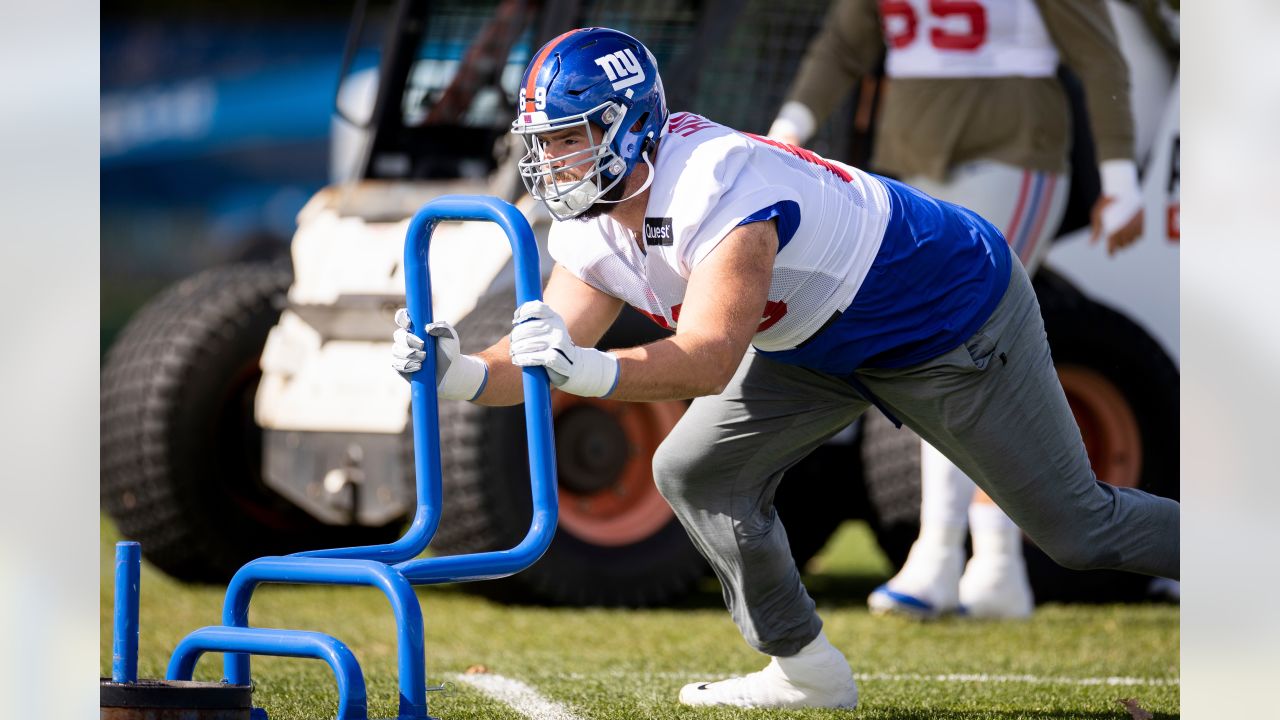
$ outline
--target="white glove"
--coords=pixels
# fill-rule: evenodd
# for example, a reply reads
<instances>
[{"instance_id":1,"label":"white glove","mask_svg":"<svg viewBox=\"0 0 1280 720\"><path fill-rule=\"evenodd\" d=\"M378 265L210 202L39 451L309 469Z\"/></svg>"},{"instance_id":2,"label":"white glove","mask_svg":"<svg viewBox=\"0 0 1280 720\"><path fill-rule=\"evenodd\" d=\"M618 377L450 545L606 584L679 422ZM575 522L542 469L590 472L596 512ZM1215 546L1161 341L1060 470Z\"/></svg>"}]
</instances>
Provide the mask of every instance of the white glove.
<instances>
[{"instance_id":1,"label":"white glove","mask_svg":"<svg viewBox=\"0 0 1280 720\"><path fill-rule=\"evenodd\" d=\"M459 340L455 329L448 322L438 321L425 325L426 334L435 338L437 351L436 358L436 381L438 397L453 400L474 400L481 394L487 382L487 365L481 360L473 356L461 354ZM400 308L395 314L395 322L398 328L393 334L392 367L406 379L421 369L426 356L423 339L409 332L410 319L406 308Z\"/></svg>"},{"instance_id":2,"label":"white glove","mask_svg":"<svg viewBox=\"0 0 1280 720\"><path fill-rule=\"evenodd\" d=\"M787 101L781 108L777 117L771 126L767 135L771 139L798 146L803 145L814 133L816 121L812 111L805 105L797 101Z\"/></svg>"},{"instance_id":3,"label":"white glove","mask_svg":"<svg viewBox=\"0 0 1280 720\"><path fill-rule=\"evenodd\" d=\"M1122 159L1103 160L1099 167L1102 195L1110 200L1101 210L1101 233L1103 238L1109 238L1133 219L1135 215L1142 211L1142 198L1139 186L1136 164L1132 160Z\"/></svg>"},{"instance_id":4,"label":"white glove","mask_svg":"<svg viewBox=\"0 0 1280 720\"><path fill-rule=\"evenodd\" d=\"M565 392L586 397L603 397L609 395L616 387L619 375L618 361L614 355L591 348L581 348L573 344L562 318L542 301L530 301L517 308L513 320L510 353L513 364L523 367L543 366L553 384Z\"/></svg>"}]
</instances>

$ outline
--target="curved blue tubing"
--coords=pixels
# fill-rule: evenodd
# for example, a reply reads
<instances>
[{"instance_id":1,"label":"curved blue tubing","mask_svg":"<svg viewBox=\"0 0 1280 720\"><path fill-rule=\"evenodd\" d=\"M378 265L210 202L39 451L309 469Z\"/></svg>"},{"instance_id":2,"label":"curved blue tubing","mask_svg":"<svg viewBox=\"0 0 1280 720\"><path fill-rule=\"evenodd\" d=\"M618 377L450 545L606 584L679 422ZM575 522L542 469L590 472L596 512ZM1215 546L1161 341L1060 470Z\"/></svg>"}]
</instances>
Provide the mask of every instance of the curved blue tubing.
<instances>
[{"instance_id":1,"label":"curved blue tubing","mask_svg":"<svg viewBox=\"0 0 1280 720\"><path fill-rule=\"evenodd\" d=\"M433 321L428 256L430 236L440 221L486 220L501 226L513 248L517 304L542 299L539 251L530 224L513 205L491 196L445 195L430 201L413 216L407 233L404 254L407 302L413 331ZM427 342L424 366L411 377L412 411L418 505L410 530L395 543L300 552L294 556L377 560L389 564L410 560L422 553L437 529L441 510L441 474L437 391L435 386L436 350L434 342ZM523 368L524 401L536 514L539 504L555 500L554 482L555 474L549 385L543 368ZM514 567L498 576L518 571L535 561L546 547L533 553L539 542L524 550L523 543L507 553L517 553L515 558L503 561L503 567ZM552 501L548 532L554 532L557 509ZM550 497L537 489L549 482L552 486ZM482 558L481 565L492 562Z\"/></svg>"},{"instance_id":2,"label":"curved blue tubing","mask_svg":"<svg viewBox=\"0 0 1280 720\"><path fill-rule=\"evenodd\" d=\"M264 557L246 564L232 578L225 596L222 621L224 627L247 627L249 602L256 587L263 582L281 582L303 584L363 585L380 589L388 598L397 622L398 668L400 691L398 718L405 720L427 718L422 610L411 585L399 571L377 561L304 558ZM250 684L250 656L244 653L229 652L224 655L224 670L227 681L233 684Z\"/></svg>"},{"instance_id":3,"label":"curved blue tubing","mask_svg":"<svg viewBox=\"0 0 1280 720\"><path fill-rule=\"evenodd\" d=\"M413 584L435 584L493 579L509 576L528 567L545 553L553 537L557 525L556 486L553 479L541 482L535 479L535 508L530 530L518 545L508 550L412 560L395 566ZM539 496L544 496L540 503Z\"/></svg>"},{"instance_id":4,"label":"curved blue tubing","mask_svg":"<svg viewBox=\"0 0 1280 720\"><path fill-rule=\"evenodd\" d=\"M367 703L365 685L362 671L352 651L340 641L325 634L306 631L214 626L197 629L180 642L171 658L166 674L167 680L191 680L198 660L205 652L247 652L266 655L322 659L332 667L338 686L338 720L367 720Z\"/></svg>"},{"instance_id":5,"label":"curved blue tubing","mask_svg":"<svg viewBox=\"0 0 1280 720\"><path fill-rule=\"evenodd\" d=\"M407 561L396 565L414 585L502 577L525 569L546 551L557 525L558 509L549 384L543 367L522 369L533 500L533 517L529 532L519 544L510 550ZM406 286L410 314L417 328L433 320L426 243L435 225L442 220L487 219L501 225L511 242L514 256L517 304L542 299L538 249L530 225L514 206L492 197L464 196L443 196L428 203L411 221L405 252ZM428 442L427 465L419 452L418 478L440 479L438 425L434 343L427 343L427 362L412 378L415 446L421 448Z\"/></svg>"},{"instance_id":6,"label":"curved blue tubing","mask_svg":"<svg viewBox=\"0 0 1280 720\"><path fill-rule=\"evenodd\" d=\"M355 709L354 688L345 675L348 659L358 681L360 715L339 715L340 720L363 716L365 704L363 678L349 650L337 640L319 633L246 627L249 601L255 588L263 582L316 583L376 586L383 590L393 605L398 627L402 718L426 717L421 609L410 585L506 577L529 566L546 551L557 525L558 508L549 383L543 368L522 368L534 511L529 531L518 545L508 550L449 557L413 560L425 549L439 524L442 501L435 343L426 343L424 367L410 378L418 507L409 531L395 543L302 552L286 557L261 558L244 566L231 581L224 604L224 626L199 629L183 640L170 661L170 676L190 674L201 652L221 649L229 682L249 683L249 654L325 657L339 678L340 697L349 697ZM413 217L407 234L404 259L408 308L416 329L433 320L428 259L429 238L438 222L451 220L487 220L499 224L511 242L515 266L517 303L542 299L539 250L528 222L514 206L490 196L442 196L428 203Z\"/></svg>"}]
</instances>

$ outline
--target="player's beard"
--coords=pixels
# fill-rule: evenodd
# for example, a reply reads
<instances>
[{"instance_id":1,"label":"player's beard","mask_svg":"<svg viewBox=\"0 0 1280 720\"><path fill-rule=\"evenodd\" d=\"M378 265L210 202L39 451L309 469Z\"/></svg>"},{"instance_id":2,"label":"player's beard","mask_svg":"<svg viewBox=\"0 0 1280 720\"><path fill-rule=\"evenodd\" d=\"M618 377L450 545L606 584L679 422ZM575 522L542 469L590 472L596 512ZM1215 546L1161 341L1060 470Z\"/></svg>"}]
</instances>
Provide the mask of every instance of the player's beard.
<instances>
[{"instance_id":1,"label":"player's beard","mask_svg":"<svg viewBox=\"0 0 1280 720\"><path fill-rule=\"evenodd\" d=\"M581 214L575 217L576 220L583 221L592 220L609 211L617 202L623 198L628 184L627 179L624 178L606 192Z\"/></svg>"}]
</instances>

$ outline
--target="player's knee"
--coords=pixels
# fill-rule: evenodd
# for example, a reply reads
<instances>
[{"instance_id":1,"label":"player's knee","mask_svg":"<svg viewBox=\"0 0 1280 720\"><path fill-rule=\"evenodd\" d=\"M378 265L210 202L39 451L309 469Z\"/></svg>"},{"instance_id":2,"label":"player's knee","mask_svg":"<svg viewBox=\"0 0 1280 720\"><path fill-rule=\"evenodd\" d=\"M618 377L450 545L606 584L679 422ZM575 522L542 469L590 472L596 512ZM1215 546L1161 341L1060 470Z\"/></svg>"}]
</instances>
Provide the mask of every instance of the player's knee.
<instances>
[{"instance_id":1,"label":"player's knee","mask_svg":"<svg viewBox=\"0 0 1280 720\"><path fill-rule=\"evenodd\" d=\"M669 435L656 451L652 459L652 467L655 484L659 491L673 507L677 507L691 500L696 488L692 480L697 474L697 466L702 462L697 453L690 452L672 439Z\"/></svg>"},{"instance_id":2,"label":"player's knee","mask_svg":"<svg viewBox=\"0 0 1280 720\"><path fill-rule=\"evenodd\" d=\"M689 443L679 441L678 430L669 435L657 449L652 459L652 467L655 483L659 491L678 513L684 508L703 509L721 503L725 495L720 479L725 472L724 463L701 447L694 447Z\"/></svg>"}]
</instances>

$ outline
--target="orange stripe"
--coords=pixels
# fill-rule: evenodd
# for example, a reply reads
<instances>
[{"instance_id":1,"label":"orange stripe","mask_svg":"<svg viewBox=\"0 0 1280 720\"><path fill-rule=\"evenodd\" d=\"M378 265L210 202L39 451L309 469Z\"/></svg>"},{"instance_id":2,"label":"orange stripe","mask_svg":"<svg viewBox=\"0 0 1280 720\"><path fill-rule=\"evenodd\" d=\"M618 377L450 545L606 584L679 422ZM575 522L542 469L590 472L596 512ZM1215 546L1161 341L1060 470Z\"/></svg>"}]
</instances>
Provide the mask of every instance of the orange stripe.
<instances>
[{"instance_id":1,"label":"orange stripe","mask_svg":"<svg viewBox=\"0 0 1280 720\"><path fill-rule=\"evenodd\" d=\"M536 111L535 100L535 92L536 78L546 58L555 47L566 37L581 29L574 29L562 34L547 44L535 59L529 69L527 85L525 89L526 102L525 107L525 112L532 112Z\"/></svg>"}]
</instances>

